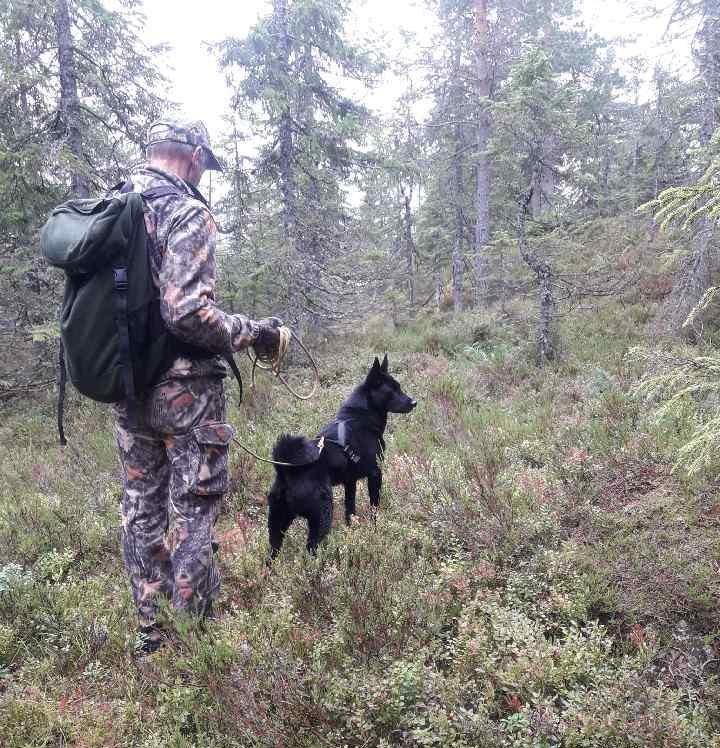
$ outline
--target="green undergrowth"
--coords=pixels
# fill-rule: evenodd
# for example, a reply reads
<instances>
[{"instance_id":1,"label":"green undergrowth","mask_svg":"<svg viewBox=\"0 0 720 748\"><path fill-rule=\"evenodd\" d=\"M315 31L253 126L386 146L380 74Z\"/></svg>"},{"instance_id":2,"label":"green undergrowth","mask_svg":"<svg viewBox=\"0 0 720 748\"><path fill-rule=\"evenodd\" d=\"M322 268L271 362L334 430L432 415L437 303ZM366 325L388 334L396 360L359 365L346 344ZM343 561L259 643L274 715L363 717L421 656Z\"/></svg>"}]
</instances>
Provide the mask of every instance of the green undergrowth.
<instances>
[{"instance_id":1,"label":"green undergrowth","mask_svg":"<svg viewBox=\"0 0 720 748\"><path fill-rule=\"evenodd\" d=\"M390 417L381 512L374 519L362 488L357 522L345 528L338 494L335 528L315 559L304 552L305 527L296 522L275 565L267 570L266 504L273 469L236 449L232 456L232 484L218 528L223 588L216 620L201 628L190 620L176 621L177 634L159 654L139 659L131 601L119 554L119 479L109 415L104 408L73 400L69 403L69 448L56 447L52 402L38 401L4 414L0 437L0 745L15 748L37 746L225 746L293 748L303 746L695 747L720 746L719 618L720 506L711 476L691 481L672 469L675 452L689 433L682 421L659 423L632 391L643 370L625 356L630 348L647 342L654 306L646 299L624 299L564 318L558 332L562 354L558 364L538 369L532 345L533 332L520 304L494 314L419 318L399 331L376 319L362 337L332 341L318 354L324 386L312 404L297 402L266 378L231 417L244 443L265 455L281 432L314 433L334 412L377 353L389 352L391 370L420 404L412 415Z\"/></svg>"}]
</instances>

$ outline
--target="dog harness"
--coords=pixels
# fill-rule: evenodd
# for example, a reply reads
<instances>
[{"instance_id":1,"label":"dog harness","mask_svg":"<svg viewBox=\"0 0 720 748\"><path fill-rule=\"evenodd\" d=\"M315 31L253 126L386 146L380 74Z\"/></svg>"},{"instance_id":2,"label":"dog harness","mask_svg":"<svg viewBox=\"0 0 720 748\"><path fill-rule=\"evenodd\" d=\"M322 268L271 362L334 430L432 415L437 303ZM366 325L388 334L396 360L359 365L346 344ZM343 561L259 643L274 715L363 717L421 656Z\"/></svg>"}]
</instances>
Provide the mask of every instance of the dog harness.
<instances>
[{"instance_id":1,"label":"dog harness","mask_svg":"<svg viewBox=\"0 0 720 748\"><path fill-rule=\"evenodd\" d=\"M351 462L355 464L359 463L362 457L355 451L351 447L348 440L348 435L349 429L347 428L348 420L336 419L337 428L338 438L334 439L328 437L324 437L324 441L327 443L333 443L340 447Z\"/></svg>"},{"instance_id":2,"label":"dog harness","mask_svg":"<svg viewBox=\"0 0 720 748\"><path fill-rule=\"evenodd\" d=\"M356 465L362 458L351 448L347 438L347 425L348 421L344 420L337 421L338 427L338 443L342 448L347 457Z\"/></svg>"},{"instance_id":3,"label":"dog harness","mask_svg":"<svg viewBox=\"0 0 720 748\"><path fill-rule=\"evenodd\" d=\"M342 448L344 453L353 464L357 464L361 461L362 457L357 451L353 449L350 443L350 430L348 425L355 419L336 419L334 422L337 426L338 439L325 438L325 442L335 444ZM384 452L385 446L384 440L378 434L377 439L377 443L380 448L381 456Z\"/></svg>"}]
</instances>

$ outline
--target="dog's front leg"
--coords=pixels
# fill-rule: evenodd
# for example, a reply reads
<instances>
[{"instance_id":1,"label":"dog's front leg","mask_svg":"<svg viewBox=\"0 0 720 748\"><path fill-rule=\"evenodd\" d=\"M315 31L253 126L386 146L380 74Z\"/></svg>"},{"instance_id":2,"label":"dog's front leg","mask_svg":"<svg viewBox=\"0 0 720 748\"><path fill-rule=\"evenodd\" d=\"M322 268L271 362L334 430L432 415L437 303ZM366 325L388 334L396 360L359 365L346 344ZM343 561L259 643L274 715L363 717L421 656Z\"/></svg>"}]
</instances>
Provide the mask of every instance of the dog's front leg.
<instances>
[{"instance_id":1,"label":"dog's front leg","mask_svg":"<svg viewBox=\"0 0 720 748\"><path fill-rule=\"evenodd\" d=\"M368 477L368 490L371 506L378 507L380 502L380 495L382 484L382 473L379 467L375 466L374 470Z\"/></svg>"},{"instance_id":2,"label":"dog's front leg","mask_svg":"<svg viewBox=\"0 0 720 748\"><path fill-rule=\"evenodd\" d=\"M356 481L354 480L344 483L345 499L345 517L347 526L351 524L352 517L356 512Z\"/></svg>"}]
</instances>

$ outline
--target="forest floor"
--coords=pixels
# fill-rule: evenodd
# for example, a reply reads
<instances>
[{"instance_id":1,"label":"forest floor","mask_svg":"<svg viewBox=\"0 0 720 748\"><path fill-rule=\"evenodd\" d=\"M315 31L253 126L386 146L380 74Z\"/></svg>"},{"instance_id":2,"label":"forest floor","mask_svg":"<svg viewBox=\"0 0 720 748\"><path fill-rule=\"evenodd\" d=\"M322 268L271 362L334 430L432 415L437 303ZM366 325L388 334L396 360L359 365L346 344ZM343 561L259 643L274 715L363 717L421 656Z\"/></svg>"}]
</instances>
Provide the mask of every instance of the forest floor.
<instances>
[{"instance_id":1,"label":"forest floor","mask_svg":"<svg viewBox=\"0 0 720 748\"><path fill-rule=\"evenodd\" d=\"M15 748L37 746L256 746L286 748L317 746L602 746L720 746L720 493L709 477L691 482L672 469L677 449L687 438L687 423L655 419L653 407L632 394L643 368L627 355L630 348L652 342L654 303L639 295L606 301L560 320L561 355L558 364L539 368L534 360L533 331L520 304L482 316L427 318L394 332L377 320L360 336L329 342L319 355L324 387L312 404L297 402L267 379L232 418L242 440L266 454L281 431L315 433L364 374L374 355L389 352L391 371L420 404L414 414L390 417L381 512L373 522L364 488L358 497L359 521L346 529L338 494L334 529L316 559L304 552L305 526L296 522L276 564L267 572L266 495L273 469L236 450L232 454L232 484L218 528L223 585L217 619L204 629L179 620L177 636L161 652L139 659L132 604L119 550L120 481L109 413L86 402L69 404L69 448L57 447L51 396L4 413L0 438L0 745Z\"/></svg>"}]
</instances>

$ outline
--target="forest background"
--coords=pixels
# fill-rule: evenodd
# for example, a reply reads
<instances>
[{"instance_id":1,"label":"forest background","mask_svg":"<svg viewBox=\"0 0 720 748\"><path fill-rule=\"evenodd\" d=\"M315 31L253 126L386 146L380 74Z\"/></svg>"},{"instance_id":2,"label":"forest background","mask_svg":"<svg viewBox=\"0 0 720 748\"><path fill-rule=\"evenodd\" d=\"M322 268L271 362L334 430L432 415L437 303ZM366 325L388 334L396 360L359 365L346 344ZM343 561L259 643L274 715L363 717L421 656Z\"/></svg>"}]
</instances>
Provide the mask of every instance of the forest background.
<instances>
[{"instance_id":1,"label":"forest background","mask_svg":"<svg viewBox=\"0 0 720 748\"><path fill-rule=\"evenodd\" d=\"M83 0L0 1L0 746L500 746L528 748L720 745L720 419L717 219L720 214L720 1L670 0L658 7L551 0L431 0L382 6L333 0L271 0L219 15L221 4ZM390 419L381 515L371 517L363 496L357 524L336 527L316 559L303 552L302 527L294 528L271 574L266 571L265 497L272 469L236 452L218 531L223 588L216 619L204 631L185 621L161 654L141 659L118 547L120 482L108 411L72 395L68 404L69 447L57 447L54 409L58 313L63 279L38 257L39 231L52 207L69 197L97 194L126 177L141 159L146 126L161 115L181 111L206 118L226 172L202 182L222 230L217 259L220 306L257 317L277 312L309 342L320 362L322 388L309 408L265 379L232 419L247 444L265 455L281 431L317 433L378 353L389 352L391 369L420 404L411 417ZM309 373L296 365L289 373L303 387Z\"/></svg>"},{"instance_id":2,"label":"forest background","mask_svg":"<svg viewBox=\"0 0 720 748\"><path fill-rule=\"evenodd\" d=\"M257 5L258 19L244 37L231 36L180 50L184 107L213 115L214 139L228 166L219 184L203 183L222 225L222 294L230 307L254 315L274 308L301 331L364 318L370 308L388 308L397 318L424 309L480 309L506 294L516 253L518 199L532 190L527 214L553 242L568 240L561 228L576 220L631 211L670 186L685 184L702 174L711 156L713 59L706 49L710 11L701 3L679 3L656 12L640 7L631 24L648 24L663 35L656 45L604 39L583 23L582 8L572 2L531 3L527 5L447 2L406 7L413 22L380 33L362 22L364 10L339 2ZM49 208L70 194L96 192L124 178L140 158L146 124L177 106L167 98L172 74L162 42L162 3L151 6L155 22L146 26L141 3L47 6L13 1L3 9L3 211L2 345L16 354L2 359L2 392L47 380L43 337L52 338L52 299L58 292L56 275L46 273L36 254L37 234ZM601 292L598 263L563 292L576 298ZM710 282L704 265L693 292L677 305L676 328ZM525 266L533 276L542 270L525 252ZM648 60L640 53L661 48L666 55ZM207 73L210 60L219 67L216 77ZM28 339L39 345L25 355Z\"/></svg>"}]
</instances>

